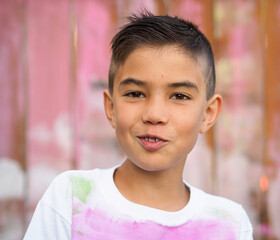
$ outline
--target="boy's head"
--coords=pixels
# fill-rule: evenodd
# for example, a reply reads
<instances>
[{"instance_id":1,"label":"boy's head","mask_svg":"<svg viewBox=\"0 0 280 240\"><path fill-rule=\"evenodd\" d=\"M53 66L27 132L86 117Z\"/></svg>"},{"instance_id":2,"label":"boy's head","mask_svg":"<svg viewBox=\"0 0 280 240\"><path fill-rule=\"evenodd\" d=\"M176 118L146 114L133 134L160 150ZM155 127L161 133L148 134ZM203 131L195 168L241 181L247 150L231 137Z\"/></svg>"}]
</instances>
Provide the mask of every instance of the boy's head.
<instances>
[{"instance_id":1,"label":"boy's head","mask_svg":"<svg viewBox=\"0 0 280 240\"><path fill-rule=\"evenodd\" d=\"M195 144L199 133L205 133L215 122L221 109L222 103L221 96L214 94L215 82L215 75L213 55L209 42L201 32L193 24L167 16L156 16L146 13L138 17L134 16L130 18L131 22L122 29L114 38L112 42L113 53L111 63L109 77L109 90L104 90L104 105L107 118L115 130L117 139L121 148L131 163L145 170L156 171L172 168L177 165L181 169L187 156Z\"/></svg>"},{"instance_id":2,"label":"boy's head","mask_svg":"<svg viewBox=\"0 0 280 240\"><path fill-rule=\"evenodd\" d=\"M138 48L144 46L148 46L161 47L169 45L173 45L177 46L199 63L201 65L203 74L206 82L206 97L208 101L213 96L215 89L215 71L214 58L211 46L209 42L202 32L192 23L175 17L165 16L155 16L147 11L139 15L133 15L129 18L130 22L121 29L115 36L112 41L112 54L109 75L109 90L112 95L113 92L115 76L120 66L123 65L129 55Z\"/></svg>"}]
</instances>

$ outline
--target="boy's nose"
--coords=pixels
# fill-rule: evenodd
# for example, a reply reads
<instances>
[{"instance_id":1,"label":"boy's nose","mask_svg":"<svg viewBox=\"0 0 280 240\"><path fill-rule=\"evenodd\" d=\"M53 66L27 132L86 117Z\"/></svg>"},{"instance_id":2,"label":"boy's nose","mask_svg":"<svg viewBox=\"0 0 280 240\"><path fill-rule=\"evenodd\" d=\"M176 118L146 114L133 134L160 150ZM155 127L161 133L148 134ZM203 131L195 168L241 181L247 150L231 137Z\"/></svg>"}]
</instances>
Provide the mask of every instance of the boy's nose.
<instances>
[{"instance_id":1,"label":"boy's nose","mask_svg":"<svg viewBox=\"0 0 280 240\"><path fill-rule=\"evenodd\" d=\"M156 125L157 124L163 124L163 125L167 123L169 119L167 109L161 101L155 99L151 101L149 101L147 102L142 114L142 121L145 123Z\"/></svg>"}]
</instances>

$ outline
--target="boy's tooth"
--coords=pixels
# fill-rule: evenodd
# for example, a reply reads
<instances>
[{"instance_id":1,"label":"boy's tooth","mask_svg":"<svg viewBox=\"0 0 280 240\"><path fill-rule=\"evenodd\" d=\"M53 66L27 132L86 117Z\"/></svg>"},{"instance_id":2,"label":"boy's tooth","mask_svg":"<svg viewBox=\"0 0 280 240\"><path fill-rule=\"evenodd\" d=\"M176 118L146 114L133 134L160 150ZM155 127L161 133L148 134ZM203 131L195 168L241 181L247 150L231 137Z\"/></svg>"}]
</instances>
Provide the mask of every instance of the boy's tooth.
<instances>
[{"instance_id":1,"label":"boy's tooth","mask_svg":"<svg viewBox=\"0 0 280 240\"><path fill-rule=\"evenodd\" d=\"M156 138L145 137L143 138L147 141L154 142L160 141L160 139Z\"/></svg>"}]
</instances>

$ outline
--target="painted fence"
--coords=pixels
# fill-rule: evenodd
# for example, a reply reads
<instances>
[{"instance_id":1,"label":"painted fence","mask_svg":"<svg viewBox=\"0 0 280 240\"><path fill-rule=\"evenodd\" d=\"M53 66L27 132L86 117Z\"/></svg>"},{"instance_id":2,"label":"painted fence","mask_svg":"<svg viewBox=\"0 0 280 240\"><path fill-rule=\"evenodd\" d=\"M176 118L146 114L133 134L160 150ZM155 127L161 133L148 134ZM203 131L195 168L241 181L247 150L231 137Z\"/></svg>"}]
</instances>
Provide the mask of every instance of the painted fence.
<instances>
[{"instance_id":1,"label":"painted fence","mask_svg":"<svg viewBox=\"0 0 280 240\"><path fill-rule=\"evenodd\" d=\"M255 239L280 239L280 84L278 77L280 73L280 29L280 0L231 0L227 1L219 0L153 0L102 0L0 0L0 239L21 239L30 220L37 202L53 178L61 172L70 169L87 169L99 167L108 167L120 162L124 157L118 149L113 131L107 122L103 109L103 91L106 86L110 55L110 40L129 13L145 7L155 13L177 15L195 22L205 33L213 45L216 59L217 83L217 91L223 95L225 103L223 112L215 128L205 136L200 136L197 145L189 157L184 173L184 178L196 186L213 193L233 199L244 206L254 226Z\"/></svg>"}]
</instances>

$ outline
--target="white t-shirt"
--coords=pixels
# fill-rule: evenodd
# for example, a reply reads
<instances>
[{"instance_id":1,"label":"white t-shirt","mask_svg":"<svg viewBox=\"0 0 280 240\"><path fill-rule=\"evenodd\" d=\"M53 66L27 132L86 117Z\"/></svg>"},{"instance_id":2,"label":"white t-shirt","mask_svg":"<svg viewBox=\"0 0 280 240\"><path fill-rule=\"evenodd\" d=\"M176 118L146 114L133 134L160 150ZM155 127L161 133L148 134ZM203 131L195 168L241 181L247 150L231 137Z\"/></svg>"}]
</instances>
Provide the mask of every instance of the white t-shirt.
<instances>
[{"instance_id":1,"label":"white t-shirt","mask_svg":"<svg viewBox=\"0 0 280 240\"><path fill-rule=\"evenodd\" d=\"M103 240L107 239L122 240L180 240L185 239L206 240L242 240L247 240L252 239L252 227L247 215L242 206L224 198L213 196L193 187L186 183L190 190L190 199L187 205L181 210L174 212L168 212L137 204L130 201L123 197L115 185L113 179L113 175L116 167L109 169L81 170L67 171L58 176L51 184L38 204L26 234L23 240L52 240L57 239L61 240L72 239L79 240L94 239Z\"/></svg>"}]
</instances>

